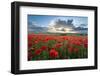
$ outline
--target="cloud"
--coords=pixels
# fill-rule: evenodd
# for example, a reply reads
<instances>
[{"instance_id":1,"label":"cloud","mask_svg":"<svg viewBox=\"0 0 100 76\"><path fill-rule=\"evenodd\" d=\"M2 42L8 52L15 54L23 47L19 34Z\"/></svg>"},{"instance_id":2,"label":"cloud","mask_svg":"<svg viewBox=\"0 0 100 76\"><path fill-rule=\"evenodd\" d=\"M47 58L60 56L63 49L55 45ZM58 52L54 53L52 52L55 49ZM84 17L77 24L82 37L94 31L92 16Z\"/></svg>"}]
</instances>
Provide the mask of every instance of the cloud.
<instances>
[{"instance_id":1,"label":"cloud","mask_svg":"<svg viewBox=\"0 0 100 76\"><path fill-rule=\"evenodd\" d=\"M59 19L55 18L57 19L52 20L49 25L48 32L50 32L55 33L53 32L60 33L66 33L67 31L67 33L72 31L73 29L74 31L75 26L73 24L73 19L67 19L57 18Z\"/></svg>"},{"instance_id":2,"label":"cloud","mask_svg":"<svg viewBox=\"0 0 100 76\"><path fill-rule=\"evenodd\" d=\"M68 21L60 19L59 19L55 19L51 21L49 25L50 26L52 26L56 28L61 28L59 27L68 28L73 28L74 27L72 21L73 23L73 19L67 20Z\"/></svg>"},{"instance_id":3,"label":"cloud","mask_svg":"<svg viewBox=\"0 0 100 76\"><path fill-rule=\"evenodd\" d=\"M36 22L32 21L29 21L28 24L28 28L33 28L37 26Z\"/></svg>"}]
</instances>

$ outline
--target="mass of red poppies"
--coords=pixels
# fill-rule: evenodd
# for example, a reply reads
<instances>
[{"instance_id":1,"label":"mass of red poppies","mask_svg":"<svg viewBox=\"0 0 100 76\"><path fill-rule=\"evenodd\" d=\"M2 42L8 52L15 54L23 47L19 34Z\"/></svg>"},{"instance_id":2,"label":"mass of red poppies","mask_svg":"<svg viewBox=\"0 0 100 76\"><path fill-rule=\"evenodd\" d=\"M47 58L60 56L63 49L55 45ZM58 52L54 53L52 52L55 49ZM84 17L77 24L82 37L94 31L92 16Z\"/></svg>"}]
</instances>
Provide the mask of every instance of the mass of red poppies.
<instances>
[{"instance_id":1,"label":"mass of red poppies","mask_svg":"<svg viewBox=\"0 0 100 76\"><path fill-rule=\"evenodd\" d=\"M66 36L57 35L41 34L28 34L28 59L29 61L40 60L50 60L57 59L55 60L60 59L74 59L83 58L87 58L88 56L88 41L87 36L83 36L79 35L81 36L71 35L64 35Z\"/></svg>"}]
</instances>

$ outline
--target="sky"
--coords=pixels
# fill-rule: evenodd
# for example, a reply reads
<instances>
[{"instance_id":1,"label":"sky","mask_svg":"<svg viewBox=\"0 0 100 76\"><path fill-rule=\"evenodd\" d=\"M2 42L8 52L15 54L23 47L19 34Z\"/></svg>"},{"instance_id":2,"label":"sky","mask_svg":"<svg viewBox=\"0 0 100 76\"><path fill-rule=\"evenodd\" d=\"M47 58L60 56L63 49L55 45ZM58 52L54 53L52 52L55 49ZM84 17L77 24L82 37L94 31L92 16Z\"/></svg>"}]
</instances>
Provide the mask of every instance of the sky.
<instances>
[{"instance_id":1,"label":"sky","mask_svg":"<svg viewBox=\"0 0 100 76\"><path fill-rule=\"evenodd\" d=\"M85 24L85 27L87 27L88 23L88 17L78 16L60 16L46 15L28 15L28 26L33 26L33 25L41 27L47 27L51 24L53 23L51 22L54 22L59 19L67 22L67 20L69 20L73 19L73 22L72 22L75 27L78 27L82 25L80 24Z\"/></svg>"}]
</instances>

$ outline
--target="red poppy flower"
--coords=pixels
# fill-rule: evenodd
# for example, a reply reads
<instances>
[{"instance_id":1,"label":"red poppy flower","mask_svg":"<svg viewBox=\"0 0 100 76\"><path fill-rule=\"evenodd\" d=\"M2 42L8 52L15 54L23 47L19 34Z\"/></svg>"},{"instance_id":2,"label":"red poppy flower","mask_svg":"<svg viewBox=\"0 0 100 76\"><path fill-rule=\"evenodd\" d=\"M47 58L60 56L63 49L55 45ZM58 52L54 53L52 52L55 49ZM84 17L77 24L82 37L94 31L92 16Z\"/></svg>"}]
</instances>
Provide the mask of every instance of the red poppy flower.
<instances>
[{"instance_id":1,"label":"red poppy flower","mask_svg":"<svg viewBox=\"0 0 100 76\"><path fill-rule=\"evenodd\" d=\"M32 42L28 42L28 48L32 47Z\"/></svg>"},{"instance_id":2,"label":"red poppy flower","mask_svg":"<svg viewBox=\"0 0 100 76\"><path fill-rule=\"evenodd\" d=\"M48 42L49 40L53 40L49 37L46 37L44 41L44 42Z\"/></svg>"},{"instance_id":3,"label":"red poppy flower","mask_svg":"<svg viewBox=\"0 0 100 76\"><path fill-rule=\"evenodd\" d=\"M47 48L47 46L43 46L42 45L41 50L46 50Z\"/></svg>"},{"instance_id":4,"label":"red poppy flower","mask_svg":"<svg viewBox=\"0 0 100 76\"><path fill-rule=\"evenodd\" d=\"M76 45L81 46L81 42L80 41L76 41Z\"/></svg>"},{"instance_id":5,"label":"red poppy flower","mask_svg":"<svg viewBox=\"0 0 100 76\"><path fill-rule=\"evenodd\" d=\"M33 34L29 34L28 36L28 40L31 41L32 41L33 37Z\"/></svg>"},{"instance_id":6,"label":"red poppy flower","mask_svg":"<svg viewBox=\"0 0 100 76\"><path fill-rule=\"evenodd\" d=\"M77 46L81 46L81 42L79 41L71 41L71 43L77 45Z\"/></svg>"},{"instance_id":7,"label":"red poppy flower","mask_svg":"<svg viewBox=\"0 0 100 76\"><path fill-rule=\"evenodd\" d=\"M42 51L41 49L37 49L39 50L35 50L34 54L36 55L40 55Z\"/></svg>"},{"instance_id":8,"label":"red poppy flower","mask_svg":"<svg viewBox=\"0 0 100 76\"><path fill-rule=\"evenodd\" d=\"M55 45L57 49L58 48L59 48L63 45L61 44L57 44Z\"/></svg>"},{"instance_id":9,"label":"red poppy flower","mask_svg":"<svg viewBox=\"0 0 100 76\"><path fill-rule=\"evenodd\" d=\"M55 49L51 49L50 52L50 57L53 58L57 58L58 57L58 53Z\"/></svg>"},{"instance_id":10,"label":"red poppy flower","mask_svg":"<svg viewBox=\"0 0 100 76\"><path fill-rule=\"evenodd\" d=\"M67 36L64 36L63 39L66 40L68 39Z\"/></svg>"}]
</instances>

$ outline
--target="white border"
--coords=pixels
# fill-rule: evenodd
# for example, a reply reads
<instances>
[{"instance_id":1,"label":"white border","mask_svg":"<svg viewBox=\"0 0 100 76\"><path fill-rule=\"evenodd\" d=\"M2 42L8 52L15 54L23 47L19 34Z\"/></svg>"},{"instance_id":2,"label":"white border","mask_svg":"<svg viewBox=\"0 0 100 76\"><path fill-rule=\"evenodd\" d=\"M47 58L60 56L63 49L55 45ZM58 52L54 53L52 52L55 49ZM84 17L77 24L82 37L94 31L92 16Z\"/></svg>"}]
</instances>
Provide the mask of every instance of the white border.
<instances>
[{"instance_id":1,"label":"white border","mask_svg":"<svg viewBox=\"0 0 100 76\"><path fill-rule=\"evenodd\" d=\"M88 10L78 10L68 9L52 8L35 7L30 7L22 6L20 8L20 70L38 69L54 68L69 67L73 67L88 66L94 66L94 11L90 10L92 11ZM55 60L39 61L27 61L27 29L28 31L27 26L27 15L29 14L45 15L53 15L68 16L87 16L88 18L88 59L72 59L70 60L71 59L67 60Z\"/></svg>"}]
</instances>

